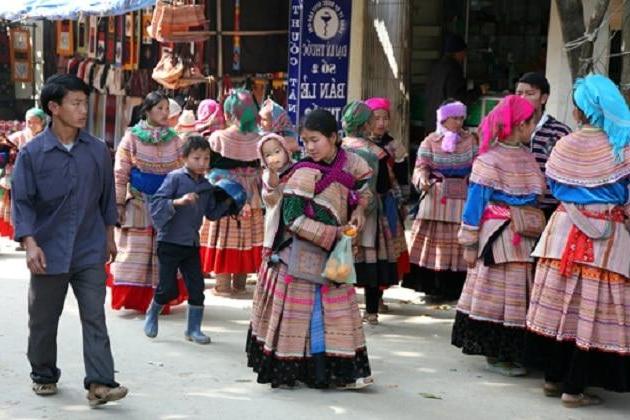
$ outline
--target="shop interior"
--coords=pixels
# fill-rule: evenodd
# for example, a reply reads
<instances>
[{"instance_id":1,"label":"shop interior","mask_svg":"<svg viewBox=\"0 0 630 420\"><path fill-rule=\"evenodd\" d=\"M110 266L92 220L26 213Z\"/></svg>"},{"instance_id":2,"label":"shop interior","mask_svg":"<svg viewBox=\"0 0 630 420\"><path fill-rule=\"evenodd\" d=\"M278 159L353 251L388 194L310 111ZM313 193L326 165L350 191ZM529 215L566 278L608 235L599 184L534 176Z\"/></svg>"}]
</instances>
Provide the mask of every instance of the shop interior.
<instances>
[{"instance_id":1,"label":"shop interior","mask_svg":"<svg viewBox=\"0 0 630 420\"><path fill-rule=\"evenodd\" d=\"M523 73L531 71L545 72L546 46L551 0L532 0L519 2L508 0L412 0L411 75L411 118L412 142L423 138L424 90L433 64L442 56L444 37L446 33L457 33L467 41L468 51L464 69L469 89L473 89L484 83L490 84L490 91L470 107L467 125L476 127L480 120L502 96L514 90L515 83Z\"/></svg>"}]
</instances>

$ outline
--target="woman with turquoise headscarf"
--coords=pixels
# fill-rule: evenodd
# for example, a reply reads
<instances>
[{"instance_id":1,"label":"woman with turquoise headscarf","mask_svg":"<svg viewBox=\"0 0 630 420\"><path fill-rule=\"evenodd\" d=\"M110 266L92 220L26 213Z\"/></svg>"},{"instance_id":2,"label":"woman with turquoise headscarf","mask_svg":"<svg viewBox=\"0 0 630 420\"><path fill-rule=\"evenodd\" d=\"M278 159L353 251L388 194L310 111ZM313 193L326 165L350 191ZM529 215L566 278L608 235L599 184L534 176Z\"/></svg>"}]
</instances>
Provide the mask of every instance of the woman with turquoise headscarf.
<instances>
[{"instance_id":1,"label":"woman with turquoise headscarf","mask_svg":"<svg viewBox=\"0 0 630 420\"><path fill-rule=\"evenodd\" d=\"M580 128L557 142L546 165L547 183L552 193L561 203L551 218L533 254L538 260L527 318L527 352L531 363L540 365L545 371L544 394L560 398L564 406L578 407L602 403L599 397L583 393L586 387L592 386L618 392L630 392L630 265L628 261L630 238L628 219L630 208L628 191L630 170L630 112L621 93L611 80L601 75L590 75L576 81L573 91L574 116Z\"/></svg>"},{"instance_id":2,"label":"woman with turquoise headscarf","mask_svg":"<svg viewBox=\"0 0 630 420\"><path fill-rule=\"evenodd\" d=\"M13 237L13 227L11 221L11 201L10 197L11 181L11 175L13 168L13 160L18 150L38 134L43 131L46 125L47 117L44 111L38 108L30 108L25 115L25 128L8 136L7 146L2 153L7 154L1 158L6 160L4 169L0 178L0 236ZM19 246L17 250L23 250Z\"/></svg>"},{"instance_id":3,"label":"woman with turquoise headscarf","mask_svg":"<svg viewBox=\"0 0 630 420\"><path fill-rule=\"evenodd\" d=\"M408 258L400 258L407 255L407 247L405 239L403 221L399 206L401 196L400 189L393 171L393 158L386 148L368 139L373 119L373 111L365 102L355 101L348 104L342 111L342 125L346 135L342 142L342 147L362 157L370 166L374 174L369 183L370 190L374 198L366 210L366 220L357 240L358 248L355 258L355 268L357 276L357 286L365 288L366 309L362 320L372 325L377 325L383 290L391 286L396 285L406 270L402 269L404 261L408 270Z\"/></svg>"},{"instance_id":4,"label":"woman with turquoise headscarf","mask_svg":"<svg viewBox=\"0 0 630 420\"><path fill-rule=\"evenodd\" d=\"M261 178L262 174L259 161L257 144L260 139L257 124L257 109L250 91L239 89L232 91L225 100L223 106L227 128L215 131L210 135L211 157L209 180L213 184L224 178L238 182L248 193L247 203L238 217L225 217L210 223L207 241L201 244L202 250L202 268L204 273L214 272L216 278L215 295L230 296L245 292L247 274L256 273L262 261L262 255L264 222L263 207L261 195Z\"/></svg>"}]
</instances>

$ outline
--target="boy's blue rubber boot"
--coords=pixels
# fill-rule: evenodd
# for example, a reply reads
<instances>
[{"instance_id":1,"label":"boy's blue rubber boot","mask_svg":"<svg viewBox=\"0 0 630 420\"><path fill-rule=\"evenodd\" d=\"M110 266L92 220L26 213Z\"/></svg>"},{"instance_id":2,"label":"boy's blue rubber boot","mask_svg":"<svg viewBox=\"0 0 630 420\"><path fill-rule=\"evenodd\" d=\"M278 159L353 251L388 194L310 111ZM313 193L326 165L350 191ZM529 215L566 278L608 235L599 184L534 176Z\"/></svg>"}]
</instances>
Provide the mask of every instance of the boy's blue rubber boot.
<instances>
[{"instance_id":1,"label":"boy's blue rubber boot","mask_svg":"<svg viewBox=\"0 0 630 420\"><path fill-rule=\"evenodd\" d=\"M162 310L164 305L157 304L153 299L147 311L145 318L144 331L146 336L150 338L155 338L158 333L158 317Z\"/></svg>"},{"instance_id":2,"label":"boy's blue rubber boot","mask_svg":"<svg viewBox=\"0 0 630 420\"><path fill-rule=\"evenodd\" d=\"M185 338L190 341L200 344L208 344L211 342L211 338L202 333L200 328L203 316L204 306L188 305L187 322L187 328L185 334Z\"/></svg>"}]
</instances>

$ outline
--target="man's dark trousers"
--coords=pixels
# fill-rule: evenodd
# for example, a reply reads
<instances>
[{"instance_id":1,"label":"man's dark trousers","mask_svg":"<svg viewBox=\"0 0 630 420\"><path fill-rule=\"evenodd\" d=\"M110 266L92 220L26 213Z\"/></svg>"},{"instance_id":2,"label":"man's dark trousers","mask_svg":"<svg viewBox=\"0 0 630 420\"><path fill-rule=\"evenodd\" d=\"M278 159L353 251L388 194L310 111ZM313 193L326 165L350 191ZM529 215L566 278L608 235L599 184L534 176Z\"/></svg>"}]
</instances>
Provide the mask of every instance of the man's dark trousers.
<instances>
[{"instance_id":1,"label":"man's dark trousers","mask_svg":"<svg viewBox=\"0 0 630 420\"><path fill-rule=\"evenodd\" d=\"M83 353L86 375L84 383L87 390L92 382L113 387L119 386L114 380L114 366L106 324L104 307L106 291L105 281L106 277L104 265L93 265L74 270L67 274L49 275L31 275L28 299L29 323L28 358L32 368L31 377L35 383L57 383L61 373L57 366L57 333L59 320L69 285L71 285L78 303L83 336Z\"/></svg>"}]
</instances>

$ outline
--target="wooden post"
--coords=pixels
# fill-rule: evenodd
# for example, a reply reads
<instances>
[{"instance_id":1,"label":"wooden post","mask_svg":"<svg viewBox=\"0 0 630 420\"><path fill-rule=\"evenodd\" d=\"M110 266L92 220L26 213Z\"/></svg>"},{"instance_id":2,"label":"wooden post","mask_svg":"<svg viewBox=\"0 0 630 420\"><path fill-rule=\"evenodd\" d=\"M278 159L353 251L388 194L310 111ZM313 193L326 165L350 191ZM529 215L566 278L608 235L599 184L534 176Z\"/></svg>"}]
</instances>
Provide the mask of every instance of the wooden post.
<instances>
[{"instance_id":1,"label":"wooden post","mask_svg":"<svg viewBox=\"0 0 630 420\"><path fill-rule=\"evenodd\" d=\"M589 19L586 33L591 34L595 36L583 44L580 53L580 64L578 74L578 76L585 76L593 70L593 55L594 43L598 35L596 32L601 24L609 6L610 0L598 0Z\"/></svg>"}]
</instances>

